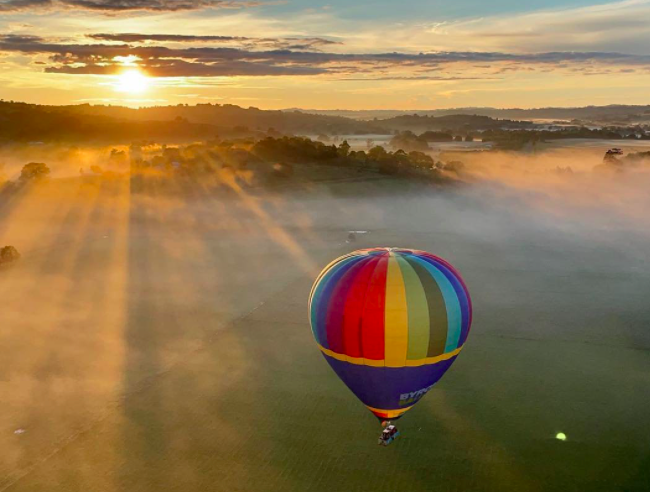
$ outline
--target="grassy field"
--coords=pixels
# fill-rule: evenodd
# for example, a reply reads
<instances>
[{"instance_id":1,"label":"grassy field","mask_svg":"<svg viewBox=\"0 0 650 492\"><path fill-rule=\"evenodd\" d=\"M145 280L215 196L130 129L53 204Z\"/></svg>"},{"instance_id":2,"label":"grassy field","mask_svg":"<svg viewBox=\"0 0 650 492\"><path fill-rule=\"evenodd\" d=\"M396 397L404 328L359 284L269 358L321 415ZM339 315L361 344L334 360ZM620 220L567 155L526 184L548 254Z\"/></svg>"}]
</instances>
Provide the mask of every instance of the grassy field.
<instances>
[{"instance_id":1,"label":"grassy field","mask_svg":"<svg viewBox=\"0 0 650 492\"><path fill-rule=\"evenodd\" d=\"M200 195L182 198L131 193L128 183L82 188L72 184L25 191L0 204L0 244L14 244L24 256L20 264L0 271L0 402L0 491L465 491L650 491L650 306L650 260L648 230L635 220L584 208L557 213L528 191L474 186L442 190L376 180L370 183L352 181L266 196L237 195L226 198ZM356 247L396 246L426 249L447 258L462 271L474 299L475 319L467 346L452 369L426 398L400 421L402 437L388 448L377 447L378 422L337 379L315 347L307 320L307 298L314 276L328 261ZM368 230L354 245L344 244L348 230Z\"/></svg>"}]
</instances>

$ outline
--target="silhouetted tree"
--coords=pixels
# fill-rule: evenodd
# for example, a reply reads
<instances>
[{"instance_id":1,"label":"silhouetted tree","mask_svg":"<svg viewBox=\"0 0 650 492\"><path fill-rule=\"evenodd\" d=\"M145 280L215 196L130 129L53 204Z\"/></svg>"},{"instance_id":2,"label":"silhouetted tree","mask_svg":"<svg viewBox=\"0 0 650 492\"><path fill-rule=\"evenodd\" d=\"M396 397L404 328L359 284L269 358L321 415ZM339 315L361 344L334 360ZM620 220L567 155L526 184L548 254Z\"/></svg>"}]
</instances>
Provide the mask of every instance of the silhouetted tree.
<instances>
[{"instance_id":1,"label":"silhouetted tree","mask_svg":"<svg viewBox=\"0 0 650 492\"><path fill-rule=\"evenodd\" d=\"M348 144L347 140L345 140L339 145L338 150L338 154L343 157L348 157L350 150L351 146Z\"/></svg>"},{"instance_id":2,"label":"silhouetted tree","mask_svg":"<svg viewBox=\"0 0 650 492\"><path fill-rule=\"evenodd\" d=\"M429 149L427 141L424 138L416 136L412 131L406 131L398 134L390 140L391 147L408 151L416 150L417 151L425 151Z\"/></svg>"},{"instance_id":3,"label":"silhouetted tree","mask_svg":"<svg viewBox=\"0 0 650 492\"><path fill-rule=\"evenodd\" d=\"M432 168L434 164L433 159L428 155L422 152L412 151L408 155L411 162L413 166L421 168Z\"/></svg>"},{"instance_id":4,"label":"silhouetted tree","mask_svg":"<svg viewBox=\"0 0 650 492\"><path fill-rule=\"evenodd\" d=\"M380 161L385 159L388 155L388 154L385 149L381 146L374 146L369 150L367 154L368 158L369 158L376 161Z\"/></svg>"},{"instance_id":5,"label":"silhouetted tree","mask_svg":"<svg viewBox=\"0 0 650 492\"><path fill-rule=\"evenodd\" d=\"M14 262L20 259L20 255L15 247L11 246L6 246L0 249L0 264L4 264Z\"/></svg>"},{"instance_id":6,"label":"silhouetted tree","mask_svg":"<svg viewBox=\"0 0 650 492\"><path fill-rule=\"evenodd\" d=\"M50 174L50 170L46 164L42 163L37 163L33 162L26 165L22 168L20 179L24 181L38 180L46 177Z\"/></svg>"}]
</instances>

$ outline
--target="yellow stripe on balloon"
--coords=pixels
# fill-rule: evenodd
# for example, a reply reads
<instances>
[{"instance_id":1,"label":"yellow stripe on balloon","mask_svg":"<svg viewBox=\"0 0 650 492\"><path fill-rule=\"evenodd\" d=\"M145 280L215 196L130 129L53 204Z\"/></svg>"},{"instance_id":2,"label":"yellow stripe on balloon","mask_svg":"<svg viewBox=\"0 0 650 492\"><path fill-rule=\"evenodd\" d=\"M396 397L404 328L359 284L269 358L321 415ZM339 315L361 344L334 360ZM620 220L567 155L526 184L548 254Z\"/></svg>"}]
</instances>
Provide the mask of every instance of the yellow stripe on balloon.
<instances>
[{"instance_id":1,"label":"yellow stripe on balloon","mask_svg":"<svg viewBox=\"0 0 650 492\"><path fill-rule=\"evenodd\" d=\"M408 325L408 345L407 358L414 360L426 358L428 351L430 332L430 320L428 304L426 294L423 286L416 272L410 264L402 257L396 257L402 273L405 285L407 299Z\"/></svg>"},{"instance_id":2,"label":"yellow stripe on balloon","mask_svg":"<svg viewBox=\"0 0 650 492\"><path fill-rule=\"evenodd\" d=\"M326 355L335 359L357 365L362 365L374 367L384 367L385 364L384 360L376 360L357 357L346 356L345 354L339 354L318 344L320 350ZM407 367L417 367L425 365L429 365L448 360L458 355L462 349L463 346L461 346L451 352L445 353L435 356L414 360L406 360L404 366Z\"/></svg>"},{"instance_id":3,"label":"yellow stripe on balloon","mask_svg":"<svg viewBox=\"0 0 650 492\"><path fill-rule=\"evenodd\" d=\"M403 367L406 362L408 347L408 314L406 292L403 276L396 257L394 253L390 252L387 272L385 306L385 328L384 332L385 340L385 367Z\"/></svg>"}]
</instances>

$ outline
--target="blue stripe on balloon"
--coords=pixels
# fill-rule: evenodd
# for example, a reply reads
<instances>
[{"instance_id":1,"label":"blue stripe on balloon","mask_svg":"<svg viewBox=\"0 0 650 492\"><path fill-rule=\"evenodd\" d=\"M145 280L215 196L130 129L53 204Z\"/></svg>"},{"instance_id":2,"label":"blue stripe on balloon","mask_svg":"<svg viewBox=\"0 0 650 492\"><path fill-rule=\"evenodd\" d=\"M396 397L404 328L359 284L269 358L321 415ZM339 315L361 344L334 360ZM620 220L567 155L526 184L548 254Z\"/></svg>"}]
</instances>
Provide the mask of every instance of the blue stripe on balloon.
<instances>
[{"instance_id":1,"label":"blue stripe on balloon","mask_svg":"<svg viewBox=\"0 0 650 492\"><path fill-rule=\"evenodd\" d=\"M470 313L468 294L465 288L455 272L448 267L442 262L436 260L430 257L424 257L427 261L436 265L448 278L454 287L460 304L462 317L461 331L458 346L463 346L469 333Z\"/></svg>"},{"instance_id":2,"label":"blue stripe on balloon","mask_svg":"<svg viewBox=\"0 0 650 492\"><path fill-rule=\"evenodd\" d=\"M315 338L320 345L329 349L326 333L326 319L332 293L338 282L345 273L355 264L365 259L369 259L367 255L361 255L348 258L333 266L320 281L314 292L312 299L311 320L312 330Z\"/></svg>"},{"instance_id":3,"label":"blue stripe on balloon","mask_svg":"<svg viewBox=\"0 0 650 492\"><path fill-rule=\"evenodd\" d=\"M441 291L446 306L448 323L447 336L444 353L450 352L456 349L459 343L462 326L462 311L457 292L451 280L439 266L428 261L428 258L415 255L411 255L412 258L426 268L429 273L433 276Z\"/></svg>"}]
</instances>

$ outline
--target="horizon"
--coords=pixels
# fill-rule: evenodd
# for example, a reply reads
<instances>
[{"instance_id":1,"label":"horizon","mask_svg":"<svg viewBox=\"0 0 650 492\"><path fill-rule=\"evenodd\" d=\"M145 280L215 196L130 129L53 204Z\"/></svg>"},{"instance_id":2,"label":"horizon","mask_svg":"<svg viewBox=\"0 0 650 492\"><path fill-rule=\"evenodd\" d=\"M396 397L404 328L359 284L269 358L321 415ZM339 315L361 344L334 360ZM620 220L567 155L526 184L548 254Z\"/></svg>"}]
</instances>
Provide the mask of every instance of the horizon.
<instances>
[{"instance_id":1,"label":"horizon","mask_svg":"<svg viewBox=\"0 0 650 492\"><path fill-rule=\"evenodd\" d=\"M212 102L197 102L193 104L182 103L172 104L159 104L132 106L121 104L80 102L75 104L43 104L20 100L9 100L0 98L0 103L7 103L57 107L77 106L106 107L122 107L126 109L143 109L161 107L174 107L179 106L194 107L204 105L210 105L217 106L230 105L246 109L259 109L265 111L299 111L308 112L312 111L331 112L407 112L412 113L442 111L490 110L501 111L529 111L558 109L562 110L571 109L603 108L624 107L634 108L648 107L650 104L629 104L615 103L599 105L569 106L502 107L488 106L470 106L431 108L417 108L411 109L389 108L375 109L365 108L357 109L335 108L295 107L291 107L272 109L261 108L253 105L248 106L240 104Z\"/></svg>"}]
</instances>

